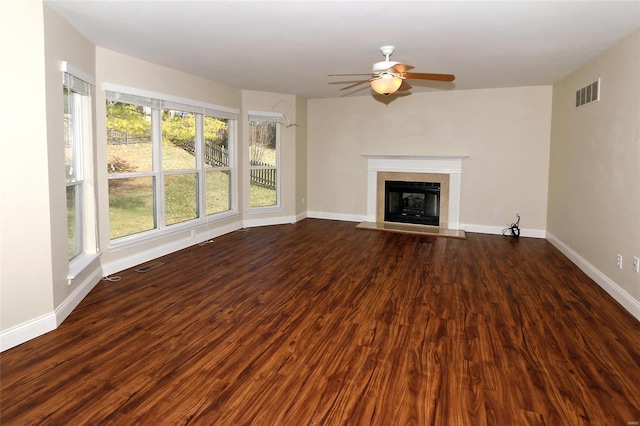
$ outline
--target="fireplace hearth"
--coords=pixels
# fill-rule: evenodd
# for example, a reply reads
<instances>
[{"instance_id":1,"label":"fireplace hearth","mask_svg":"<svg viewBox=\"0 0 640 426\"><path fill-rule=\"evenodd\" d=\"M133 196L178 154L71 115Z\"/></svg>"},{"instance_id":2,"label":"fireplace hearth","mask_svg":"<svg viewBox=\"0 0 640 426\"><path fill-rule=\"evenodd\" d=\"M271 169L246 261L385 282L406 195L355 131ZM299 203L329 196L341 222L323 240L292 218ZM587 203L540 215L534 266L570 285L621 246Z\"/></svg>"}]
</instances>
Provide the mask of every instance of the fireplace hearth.
<instances>
[{"instance_id":1,"label":"fireplace hearth","mask_svg":"<svg viewBox=\"0 0 640 426\"><path fill-rule=\"evenodd\" d=\"M436 226L440 226L440 182L432 182L396 181L386 180L385 185L384 221Z\"/></svg>"}]
</instances>

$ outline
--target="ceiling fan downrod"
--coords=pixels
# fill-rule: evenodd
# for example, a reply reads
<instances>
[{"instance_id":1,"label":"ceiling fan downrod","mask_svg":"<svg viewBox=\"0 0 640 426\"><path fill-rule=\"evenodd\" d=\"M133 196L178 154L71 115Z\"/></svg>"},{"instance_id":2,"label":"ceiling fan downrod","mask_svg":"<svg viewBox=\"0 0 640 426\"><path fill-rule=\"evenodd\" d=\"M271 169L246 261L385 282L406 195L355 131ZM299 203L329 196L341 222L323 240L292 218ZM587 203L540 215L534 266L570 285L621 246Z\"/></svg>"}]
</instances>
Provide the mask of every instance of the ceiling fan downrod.
<instances>
[{"instance_id":1,"label":"ceiling fan downrod","mask_svg":"<svg viewBox=\"0 0 640 426\"><path fill-rule=\"evenodd\" d=\"M380 48L381 53L386 57L386 61L388 62L390 57L394 52L395 48L394 46L384 46Z\"/></svg>"}]
</instances>

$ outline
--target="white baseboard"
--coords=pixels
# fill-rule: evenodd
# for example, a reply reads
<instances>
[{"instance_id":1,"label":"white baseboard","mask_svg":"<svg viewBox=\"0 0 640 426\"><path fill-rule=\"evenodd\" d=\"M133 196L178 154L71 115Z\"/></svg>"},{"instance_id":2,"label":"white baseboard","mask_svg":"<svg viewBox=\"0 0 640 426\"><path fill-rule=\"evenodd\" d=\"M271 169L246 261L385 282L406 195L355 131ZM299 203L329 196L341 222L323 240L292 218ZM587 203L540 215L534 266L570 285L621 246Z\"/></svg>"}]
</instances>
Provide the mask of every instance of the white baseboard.
<instances>
[{"instance_id":1,"label":"white baseboard","mask_svg":"<svg viewBox=\"0 0 640 426\"><path fill-rule=\"evenodd\" d=\"M307 211L300 213L296 215L296 222L298 222L306 218L307 218Z\"/></svg>"},{"instance_id":2,"label":"white baseboard","mask_svg":"<svg viewBox=\"0 0 640 426\"><path fill-rule=\"evenodd\" d=\"M564 243L551 234L547 232L546 239L566 256L593 280L637 319L640 320L640 301L635 299L621 287L590 263L580 255Z\"/></svg>"},{"instance_id":3,"label":"white baseboard","mask_svg":"<svg viewBox=\"0 0 640 426\"><path fill-rule=\"evenodd\" d=\"M55 310L56 321L58 327L79 304L100 281L103 276L101 267L98 265L90 275L79 284L76 288Z\"/></svg>"},{"instance_id":4,"label":"white baseboard","mask_svg":"<svg viewBox=\"0 0 640 426\"><path fill-rule=\"evenodd\" d=\"M246 219L241 222L243 226L245 228L274 225L289 224L293 224L297 222L296 216L281 216L279 217L266 218Z\"/></svg>"},{"instance_id":5,"label":"white baseboard","mask_svg":"<svg viewBox=\"0 0 640 426\"><path fill-rule=\"evenodd\" d=\"M364 221L363 216L337 213L325 212L311 211L307 211L307 217L312 218L321 219L334 220L354 222L360 222Z\"/></svg>"},{"instance_id":6,"label":"white baseboard","mask_svg":"<svg viewBox=\"0 0 640 426\"><path fill-rule=\"evenodd\" d=\"M0 333L0 352L4 351L54 330L61 324L95 286L102 279L102 269L98 266L87 278L83 280L73 292L52 312L46 314L5 330Z\"/></svg>"},{"instance_id":7,"label":"white baseboard","mask_svg":"<svg viewBox=\"0 0 640 426\"><path fill-rule=\"evenodd\" d=\"M5 330L0 333L0 352L7 350L46 333L57 328L56 317L54 311L46 314Z\"/></svg>"},{"instance_id":8,"label":"white baseboard","mask_svg":"<svg viewBox=\"0 0 640 426\"><path fill-rule=\"evenodd\" d=\"M311 218L334 220L356 222L360 222L367 221L368 217L365 216L326 212L312 211L308 211L305 216ZM505 227L467 224L461 224L459 228L466 232L501 235ZM523 237L540 238L545 238L546 234L545 230L529 229L521 229L521 234L519 235Z\"/></svg>"},{"instance_id":9,"label":"white baseboard","mask_svg":"<svg viewBox=\"0 0 640 426\"><path fill-rule=\"evenodd\" d=\"M502 235L505 227L491 226L483 225L465 224L461 224L460 227L462 229L466 232L475 233L491 234L498 235ZM520 228L520 237L542 238L546 238L546 232L543 230Z\"/></svg>"}]
</instances>

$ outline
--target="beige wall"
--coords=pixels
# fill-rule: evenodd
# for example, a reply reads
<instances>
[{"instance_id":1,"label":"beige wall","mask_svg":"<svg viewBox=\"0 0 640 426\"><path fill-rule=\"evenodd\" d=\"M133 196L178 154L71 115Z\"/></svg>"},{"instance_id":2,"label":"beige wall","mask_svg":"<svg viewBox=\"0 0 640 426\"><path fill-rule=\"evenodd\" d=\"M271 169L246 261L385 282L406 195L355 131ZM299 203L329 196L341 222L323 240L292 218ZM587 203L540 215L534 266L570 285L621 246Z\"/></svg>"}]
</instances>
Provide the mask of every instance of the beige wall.
<instances>
[{"instance_id":1,"label":"beige wall","mask_svg":"<svg viewBox=\"0 0 640 426\"><path fill-rule=\"evenodd\" d=\"M547 185L552 88L547 86L499 89L416 93L384 103L369 96L310 100L308 104L308 208L310 215L325 214L357 218L366 216L367 163L362 154L445 155L466 155L463 165L460 222L467 228L495 231L505 227L514 220L515 210L522 216L521 227L542 232L546 229ZM494 216L495 208L501 209L502 216Z\"/></svg>"},{"instance_id":2,"label":"beige wall","mask_svg":"<svg viewBox=\"0 0 640 426\"><path fill-rule=\"evenodd\" d=\"M64 105L60 66L62 61L66 61L75 68L83 71L86 75L95 76L95 47L57 14L44 5L46 86L47 134L49 160L48 164L49 178L50 209L52 228L52 259L54 306L58 307L83 281L85 277L99 266L97 262L88 268L69 285L67 280L68 264L67 218L64 143L63 137L64 133L63 123ZM87 190L93 183L92 176L86 176ZM92 139L95 143L95 131ZM90 151L84 154L90 156Z\"/></svg>"},{"instance_id":3,"label":"beige wall","mask_svg":"<svg viewBox=\"0 0 640 426\"><path fill-rule=\"evenodd\" d=\"M640 256L640 30L630 36L583 66L554 86L551 142L548 232L604 274L634 298L640 305L640 275L631 270L632 256ZM601 78L601 100L578 109L574 107L575 91L598 79ZM616 254L623 255L623 270L616 268Z\"/></svg>"},{"instance_id":4,"label":"beige wall","mask_svg":"<svg viewBox=\"0 0 640 426\"><path fill-rule=\"evenodd\" d=\"M89 75L94 75L94 46L40 1L14 2L0 2L1 18L3 63L14 65L0 67L2 80L10 84L5 84L1 116L11 118L9 123L2 125L4 137L2 145L2 172L1 273L0 329L4 331L18 324L39 333L62 320L67 312L61 312L61 305L78 286L87 273L69 285L67 278L68 273L64 143L63 138L63 99L61 61L66 61Z\"/></svg>"},{"instance_id":5,"label":"beige wall","mask_svg":"<svg viewBox=\"0 0 640 426\"><path fill-rule=\"evenodd\" d=\"M307 133L308 126L307 119L307 100L299 97L296 100L296 123L299 126L295 128L296 132L296 177L295 175L296 189L295 199L296 201L296 215L303 217L307 209L306 199L307 199Z\"/></svg>"},{"instance_id":6,"label":"beige wall","mask_svg":"<svg viewBox=\"0 0 640 426\"><path fill-rule=\"evenodd\" d=\"M54 307L53 299L52 252L52 218L55 214L50 212L49 177L48 165L46 93L45 88L46 72L45 67L44 20L43 5L39 2L0 2L0 42L3 65L0 69L0 78L4 83L0 99L2 124L0 197L1 214L0 227L0 328L4 330L33 319L51 313Z\"/></svg>"},{"instance_id":7,"label":"beige wall","mask_svg":"<svg viewBox=\"0 0 640 426\"><path fill-rule=\"evenodd\" d=\"M27 2L2 2L2 23L3 57L3 62L16 65L2 68L2 80L6 81L2 117L11 117L11 122L2 126L5 139L3 146L2 234L1 329L5 330L38 319L32 325L35 331L54 325L65 316L59 307L76 288L83 277L69 285L67 278L68 269L67 250L67 211L65 191L65 166L63 133L63 102L61 62L65 61L93 76L94 48L87 40L41 2Z\"/></svg>"}]
</instances>

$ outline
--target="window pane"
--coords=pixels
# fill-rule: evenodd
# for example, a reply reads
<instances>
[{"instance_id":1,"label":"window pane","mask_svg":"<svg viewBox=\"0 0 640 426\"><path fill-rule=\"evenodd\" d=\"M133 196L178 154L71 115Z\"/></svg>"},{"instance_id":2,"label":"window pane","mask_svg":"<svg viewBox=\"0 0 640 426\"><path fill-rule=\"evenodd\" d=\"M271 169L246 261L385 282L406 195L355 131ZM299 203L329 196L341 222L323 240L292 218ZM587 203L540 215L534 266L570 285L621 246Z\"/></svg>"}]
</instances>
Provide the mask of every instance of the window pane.
<instances>
[{"instance_id":1,"label":"window pane","mask_svg":"<svg viewBox=\"0 0 640 426\"><path fill-rule=\"evenodd\" d=\"M66 187L67 209L68 248L68 257L70 261L79 254L83 252L82 215L82 189L81 185L71 185Z\"/></svg>"},{"instance_id":2,"label":"window pane","mask_svg":"<svg viewBox=\"0 0 640 426\"><path fill-rule=\"evenodd\" d=\"M276 177L277 169L253 169L249 172L251 173L250 182L250 207L258 207L275 206L277 205L276 182L277 182Z\"/></svg>"},{"instance_id":3,"label":"window pane","mask_svg":"<svg viewBox=\"0 0 640 426\"><path fill-rule=\"evenodd\" d=\"M174 224L197 218L198 217L197 176L196 172L187 174L165 175L164 181L165 183L165 203L166 225Z\"/></svg>"},{"instance_id":4,"label":"window pane","mask_svg":"<svg viewBox=\"0 0 640 426\"><path fill-rule=\"evenodd\" d=\"M249 139L250 145L249 149L250 159L251 166L276 166L277 157L276 152L276 123L272 121L254 121L250 120L250 132Z\"/></svg>"},{"instance_id":5,"label":"window pane","mask_svg":"<svg viewBox=\"0 0 640 426\"><path fill-rule=\"evenodd\" d=\"M195 116L193 113L164 109L162 115L162 154L163 170L173 170L194 169L196 165L195 150Z\"/></svg>"},{"instance_id":6,"label":"window pane","mask_svg":"<svg viewBox=\"0 0 640 426\"><path fill-rule=\"evenodd\" d=\"M231 210L230 201L230 171L211 171L206 173L206 214L209 215L226 211Z\"/></svg>"},{"instance_id":7,"label":"window pane","mask_svg":"<svg viewBox=\"0 0 640 426\"><path fill-rule=\"evenodd\" d=\"M151 120L151 109L130 104L108 100L106 104L107 114L107 149L108 173L147 172L152 170Z\"/></svg>"},{"instance_id":8,"label":"window pane","mask_svg":"<svg viewBox=\"0 0 640 426\"><path fill-rule=\"evenodd\" d=\"M68 259L71 260L84 251L84 227L82 188L82 150L83 136L82 132L83 108L82 96L72 91L64 85L63 90L64 114L63 118L65 151L65 170L67 186L66 191L67 213Z\"/></svg>"},{"instance_id":9,"label":"window pane","mask_svg":"<svg viewBox=\"0 0 640 426\"><path fill-rule=\"evenodd\" d=\"M204 158L206 167L229 167L228 137L228 125L227 120L204 116L205 151Z\"/></svg>"},{"instance_id":10,"label":"window pane","mask_svg":"<svg viewBox=\"0 0 640 426\"><path fill-rule=\"evenodd\" d=\"M79 140L81 132L81 116L78 116L78 109L81 105L79 95L72 92L66 87L64 87L64 130L65 152L65 166L67 182L73 182L79 177L79 158L80 154L79 145L81 141Z\"/></svg>"},{"instance_id":11,"label":"window pane","mask_svg":"<svg viewBox=\"0 0 640 426\"><path fill-rule=\"evenodd\" d=\"M139 177L135 178L109 179L109 196L110 238L113 239L149 230L154 229L157 227L154 211L154 191L155 179L152 177Z\"/></svg>"}]
</instances>

